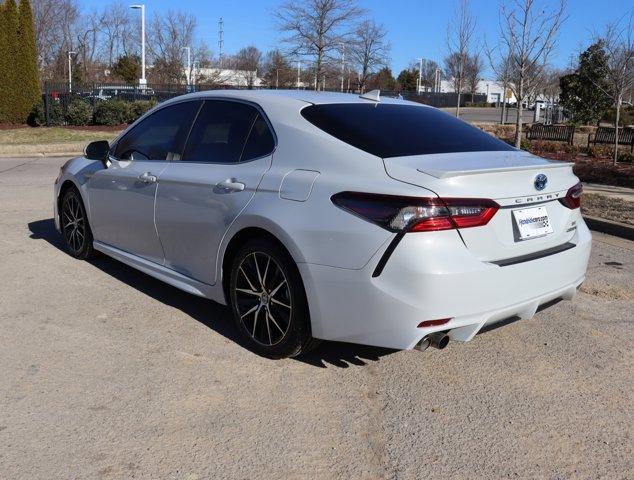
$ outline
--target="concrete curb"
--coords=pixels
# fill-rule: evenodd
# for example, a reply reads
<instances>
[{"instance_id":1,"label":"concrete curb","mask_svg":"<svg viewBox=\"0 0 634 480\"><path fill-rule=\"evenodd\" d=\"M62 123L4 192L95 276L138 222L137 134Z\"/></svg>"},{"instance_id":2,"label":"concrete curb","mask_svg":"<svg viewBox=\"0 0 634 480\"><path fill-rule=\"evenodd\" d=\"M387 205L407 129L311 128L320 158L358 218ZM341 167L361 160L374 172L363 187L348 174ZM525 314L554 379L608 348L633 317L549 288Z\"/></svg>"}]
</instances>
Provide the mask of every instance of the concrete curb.
<instances>
[{"instance_id":1,"label":"concrete curb","mask_svg":"<svg viewBox=\"0 0 634 480\"><path fill-rule=\"evenodd\" d=\"M634 240L634 226L629 225L600 218L583 215L583 218L590 229L593 230L611 235L630 240Z\"/></svg>"}]
</instances>

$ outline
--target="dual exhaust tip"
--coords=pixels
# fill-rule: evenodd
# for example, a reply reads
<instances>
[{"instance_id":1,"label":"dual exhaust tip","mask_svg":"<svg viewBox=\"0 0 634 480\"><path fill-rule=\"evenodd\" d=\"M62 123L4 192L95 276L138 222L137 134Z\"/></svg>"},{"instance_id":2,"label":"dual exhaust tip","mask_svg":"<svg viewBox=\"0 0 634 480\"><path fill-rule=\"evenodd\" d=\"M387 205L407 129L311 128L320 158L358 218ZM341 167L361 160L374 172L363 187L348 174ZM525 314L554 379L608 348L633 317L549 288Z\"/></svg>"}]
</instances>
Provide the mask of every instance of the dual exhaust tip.
<instances>
[{"instance_id":1,"label":"dual exhaust tip","mask_svg":"<svg viewBox=\"0 0 634 480\"><path fill-rule=\"evenodd\" d=\"M449 342L449 336L447 332L437 332L424 337L414 348L420 351L424 351L430 346L441 350L445 348Z\"/></svg>"}]
</instances>

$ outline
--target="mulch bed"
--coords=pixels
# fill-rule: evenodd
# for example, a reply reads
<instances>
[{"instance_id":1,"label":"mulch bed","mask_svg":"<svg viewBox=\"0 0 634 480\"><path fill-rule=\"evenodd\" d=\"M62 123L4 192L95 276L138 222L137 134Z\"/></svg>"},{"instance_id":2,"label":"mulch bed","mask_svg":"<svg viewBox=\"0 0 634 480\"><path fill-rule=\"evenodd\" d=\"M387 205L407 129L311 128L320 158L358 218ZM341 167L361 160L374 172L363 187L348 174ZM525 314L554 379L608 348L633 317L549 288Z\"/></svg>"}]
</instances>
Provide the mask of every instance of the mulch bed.
<instances>
[{"instance_id":1,"label":"mulch bed","mask_svg":"<svg viewBox=\"0 0 634 480\"><path fill-rule=\"evenodd\" d=\"M124 124L120 125L111 126L99 125L74 126L62 126L61 128L72 130L89 131L98 131L117 132L127 128L128 124Z\"/></svg>"},{"instance_id":2,"label":"mulch bed","mask_svg":"<svg viewBox=\"0 0 634 480\"><path fill-rule=\"evenodd\" d=\"M29 125L21 124L10 124L0 123L0 130L13 130L23 128L28 126Z\"/></svg>"},{"instance_id":3,"label":"mulch bed","mask_svg":"<svg viewBox=\"0 0 634 480\"><path fill-rule=\"evenodd\" d=\"M574 173L584 182L627 187L634 188L634 164L630 163L619 163L615 166L612 159L591 157L586 155L576 155L566 152L534 152L535 154L546 158L571 162L575 164L573 168Z\"/></svg>"},{"instance_id":4,"label":"mulch bed","mask_svg":"<svg viewBox=\"0 0 634 480\"><path fill-rule=\"evenodd\" d=\"M61 126L60 128L71 130L86 131L98 131L117 132L127 128L128 124L124 124L120 125L111 126L97 125L75 126ZM10 124L0 123L0 130L12 130L26 128L33 128L26 124Z\"/></svg>"}]
</instances>

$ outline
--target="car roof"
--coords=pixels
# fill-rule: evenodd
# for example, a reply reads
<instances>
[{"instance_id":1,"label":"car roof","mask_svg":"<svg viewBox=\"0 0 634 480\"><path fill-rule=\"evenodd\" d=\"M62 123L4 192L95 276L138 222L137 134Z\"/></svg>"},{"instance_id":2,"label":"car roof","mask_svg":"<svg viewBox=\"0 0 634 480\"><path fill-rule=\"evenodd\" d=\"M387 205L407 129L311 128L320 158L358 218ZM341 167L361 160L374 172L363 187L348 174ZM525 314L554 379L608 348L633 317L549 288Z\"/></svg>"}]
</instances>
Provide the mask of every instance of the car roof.
<instances>
[{"instance_id":1,"label":"car roof","mask_svg":"<svg viewBox=\"0 0 634 480\"><path fill-rule=\"evenodd\" d=\"M230 90L212 90L188 94L177 97L172 100L185 99L217 97L223 97L251 101L257 103L273 103L277 102L284 103L297 103L302 105L309 104L326 104L359 103L365 104L374 102L371 100L363 98L358 94L354 93L328 92L309 90L275 90L271 89L253 90ZM401 104L422 105L417 103L389 97L381 97L379 103L384 104Z\"/></svg>"}]
</instances>

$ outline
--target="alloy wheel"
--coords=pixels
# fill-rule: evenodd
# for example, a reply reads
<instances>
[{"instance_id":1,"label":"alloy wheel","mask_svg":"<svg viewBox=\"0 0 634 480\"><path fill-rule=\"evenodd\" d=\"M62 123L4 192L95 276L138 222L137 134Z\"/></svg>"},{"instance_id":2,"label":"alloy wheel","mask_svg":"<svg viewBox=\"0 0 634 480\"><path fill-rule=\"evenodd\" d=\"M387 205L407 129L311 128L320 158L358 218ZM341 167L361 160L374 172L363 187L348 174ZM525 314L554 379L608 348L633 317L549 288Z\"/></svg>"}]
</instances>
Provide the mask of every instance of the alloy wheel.
<instances>
[{"instance_id":1,"label":"alloy wheel","mask_svg":"<svg viewBox=\"0 0 634 480\"><path fill-rule=\"evenodd\" d=\"M76 256L80 253L84 247L86 240L86 220L81 206L78 199L75 195L69 195L64 203L62 211L62 222L64 237L68 246Z\"/></svg>"},{"instance_id":2,"label":"alloy wheel","mask_svg":"<svg viewBox=\"0 0 634 480\"><path fill-rule=\"evenodd\" d=\"M248 335L259 344L266 346L272 346L281 342L289 330L293 308L290 289L286 275L274 258L264 252L253 252L243 258L238 268L237 279L235 286L234 296L236 303L236 308L241 323Z\"/></svg>"}]
</instances>

